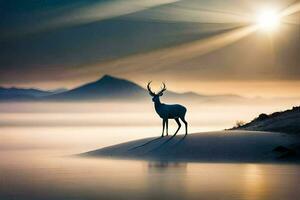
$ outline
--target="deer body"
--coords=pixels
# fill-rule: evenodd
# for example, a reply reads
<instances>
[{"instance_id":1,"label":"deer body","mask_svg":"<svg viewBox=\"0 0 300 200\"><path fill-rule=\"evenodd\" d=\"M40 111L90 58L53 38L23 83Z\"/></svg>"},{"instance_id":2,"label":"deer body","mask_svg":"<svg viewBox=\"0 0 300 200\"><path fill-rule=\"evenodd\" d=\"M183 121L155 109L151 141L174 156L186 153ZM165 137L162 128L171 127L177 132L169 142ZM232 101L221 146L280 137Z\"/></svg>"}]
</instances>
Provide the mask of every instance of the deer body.
<instances>
[{"instance_id":1,"label":"deer body","mask_svg":"<svg viewBox=\"0 0 300 200\"><path fill-rule=\"evenodd\" d=\"M178 129L176 131L174 135L175 136L181 127L181 123L180 123L179 119L181 119L185 125L186 133L185 133L187 136L187 123L185 119L185 115L187 110L184 106L177 104L172 105L164 104L160 102L160 96L162 96L164 91L166 90L165 84L161 91L156 94L155 93L151 91L150 84L152 82L149 82L147 87L149 91L149 94L153 97L152 100L154 103L155 110L162 120L163 120L163 124L162 137L164 136L164 130L166 125L166 135L168 135L168 119L174 119L178 125Z\"/></svg>"},{"instance_id":2,"label":"deer body","mask_svg":"<svg viewBox=\"0 0 300 200\"><path fill-rule=\"evenodd\" d=\"M160 117L160 118L165 119L173 119L177 118L184 117L184 116L186 112L186 108L184 106L177 104L171 105L160 103L155 103L155 110Z\"/></svg>"}]
</instances>

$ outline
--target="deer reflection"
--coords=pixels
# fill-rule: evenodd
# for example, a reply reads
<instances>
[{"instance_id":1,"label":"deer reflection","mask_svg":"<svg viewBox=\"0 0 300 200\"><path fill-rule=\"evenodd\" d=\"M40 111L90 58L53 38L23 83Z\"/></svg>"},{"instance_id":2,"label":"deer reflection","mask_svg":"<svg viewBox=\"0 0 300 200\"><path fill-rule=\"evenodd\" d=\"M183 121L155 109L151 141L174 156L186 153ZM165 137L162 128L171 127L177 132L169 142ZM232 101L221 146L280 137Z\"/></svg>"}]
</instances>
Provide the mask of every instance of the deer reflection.
<instances>
[{"instance_id":1,"label":"deer reflection","mask_svg":"<svg viewBox=\"0 0 300 200\"><path fill-rule=\"evenodd\" d=\"M153 161L148 163L148 167L149 171L160 171L173 169L180 170L185 170L187 166L187 164L182 162L183 163L177 162L161 161Z\"/></svg>"}]
</instances>

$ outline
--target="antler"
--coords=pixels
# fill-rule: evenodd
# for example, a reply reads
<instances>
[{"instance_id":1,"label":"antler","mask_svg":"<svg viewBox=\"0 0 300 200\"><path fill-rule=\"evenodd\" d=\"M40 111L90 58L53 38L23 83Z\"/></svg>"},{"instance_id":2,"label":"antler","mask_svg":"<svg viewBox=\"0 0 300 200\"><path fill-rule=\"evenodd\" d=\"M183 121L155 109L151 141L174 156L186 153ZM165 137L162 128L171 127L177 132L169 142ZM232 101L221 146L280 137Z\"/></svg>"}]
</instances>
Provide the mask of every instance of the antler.
<instances>
[{"instance_id":1,"label":"antler","mask_svg":"<svg viewBox=\"0 0 300 200\"><path fill-rule=\"evenodd\" d=\"M166 89L167 89L165 83L163 81L163 87L161 89L157 94L157 95L161 96Z\"/></svg>"},{"instance_id":2,"label":"antler","mask_svg":"<svg viewBox=\"0 0 300 200\"><path fill-rule=\"evenodd\" d=\"M150 95L153 96L157 95L155 93L151 91L150 85L152 81L150 81L149 83L148 81L147 88L148 90Z\"/></svg>"}]
</instances>

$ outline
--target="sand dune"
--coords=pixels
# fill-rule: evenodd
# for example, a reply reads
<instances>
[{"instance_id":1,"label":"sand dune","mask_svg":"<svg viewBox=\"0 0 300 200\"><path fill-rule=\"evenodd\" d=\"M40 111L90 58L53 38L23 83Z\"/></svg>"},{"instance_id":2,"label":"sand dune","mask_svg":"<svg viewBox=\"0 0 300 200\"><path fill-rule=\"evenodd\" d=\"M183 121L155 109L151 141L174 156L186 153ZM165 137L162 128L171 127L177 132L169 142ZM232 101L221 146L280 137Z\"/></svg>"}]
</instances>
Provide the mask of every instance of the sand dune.
<instances>
[{"instance_id":1,"label":"sand dune","mask_svg":"<svg viewBox=\"0 0 300 200\"><path fill-rule=\"evenodd\" d=\"M179 135L175 137L149 138L127 142L120 144L80 154L82 156L100 156L120 158L141 159L168 160L207 162L262 162L299 161L299 154L296 147L299 143L299 139L297 136L293 136L282 133L263 132L253 131L217 131L215 132L209 132L189 134L188 136Z\"/></svg>"},{"instance_id":2,"label":"sand dune","mask_svg":"<svg viewBox=\"0 0 300 200\"><path fill-rule=\"evenodd\" d=\"M300 106L296 107L293 107L292 109L279 112L276 112L268 115L263 113L264 114L261 114L256 118L250 122L242 126L233 128L233 130L249 130L262 131L281 132L293 134L300 134Z\"/></svg>"}]
</instances>

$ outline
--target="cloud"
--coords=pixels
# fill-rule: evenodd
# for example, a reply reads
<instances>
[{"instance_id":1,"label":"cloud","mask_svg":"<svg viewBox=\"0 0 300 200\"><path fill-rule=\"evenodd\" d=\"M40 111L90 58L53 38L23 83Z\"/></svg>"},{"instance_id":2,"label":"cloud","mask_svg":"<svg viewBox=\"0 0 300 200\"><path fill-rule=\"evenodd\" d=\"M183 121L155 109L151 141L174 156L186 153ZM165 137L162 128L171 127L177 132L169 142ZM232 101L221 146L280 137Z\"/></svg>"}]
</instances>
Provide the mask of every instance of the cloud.
<instances>
[{"instance_id":1,"label":"cloud","mask_svg":"<svg viewBox=\"0 0 300 200\"><path fill-rule=\"evenodd\" d=\"M180 0L128 0L94 1L84 4L78 0L71 4L71 3L64 5L57 5L57 7L51 7L50 11L42 9L37 11L33 10L27 10L30 12L21 13L20 17L25 17L25 19L17 19L15 20L22 22L15 25L19 27L12 27L12 30L1 34L5 38L16 35L22 35L26 34L53 30L58 28L74 26L90 23L121 16L145 10L162 5L171 4ZM8 21L7 24L11 24Z\"/></svg>"}]
</instances>

